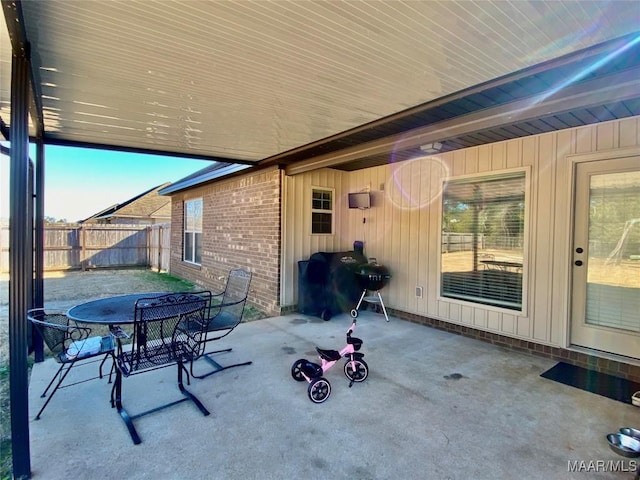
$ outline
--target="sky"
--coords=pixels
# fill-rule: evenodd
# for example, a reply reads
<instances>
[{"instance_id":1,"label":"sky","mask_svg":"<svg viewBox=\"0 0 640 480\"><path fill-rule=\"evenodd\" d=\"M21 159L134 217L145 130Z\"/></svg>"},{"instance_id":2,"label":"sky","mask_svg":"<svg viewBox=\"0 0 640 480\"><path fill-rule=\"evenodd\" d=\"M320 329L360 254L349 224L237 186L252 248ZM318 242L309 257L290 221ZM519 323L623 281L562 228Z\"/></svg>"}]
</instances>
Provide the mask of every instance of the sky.
<instances>
[{"instance_id":1,"label":"sky","mask_svg":"<svg viewBox=\"0 0 640 480\"><path fill-rule=\"evenodd\" d=\"M54 146L45 146L45 216L73 222L84 219L112 205L124 202L137 195L166 182L174 182L210 165L210 161L119 152L101 150ZM0 216L5 217L8 211L9 157L2 155L0 159L0 199L1 205ZM32 145L30 158L35 158L35 151Z\"/></svg>"}]
</instances>

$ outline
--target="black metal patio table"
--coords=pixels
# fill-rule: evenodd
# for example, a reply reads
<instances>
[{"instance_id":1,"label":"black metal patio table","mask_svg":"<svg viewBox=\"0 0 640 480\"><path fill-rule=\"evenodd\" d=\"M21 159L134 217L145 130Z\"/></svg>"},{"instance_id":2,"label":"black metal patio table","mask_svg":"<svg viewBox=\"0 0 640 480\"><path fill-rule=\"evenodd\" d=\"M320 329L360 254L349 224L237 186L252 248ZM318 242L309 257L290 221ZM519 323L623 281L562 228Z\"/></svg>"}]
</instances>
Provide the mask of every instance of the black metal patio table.
<instances>
[{"instance_id":1,"label":"black metal patio table","mask_svg":"<svg viewBox=\"0 0 640 480\"><path fill-rule=\"evenodd\" d=\"M168 292L143 293L129 294L103 298L76 305L68 310L67 315L69 318L78 322L86 323L101 324L110 326L133 323L135 314L135 305L138 300L142 298L152 298L168 294Z\"/></svg>"}]
</instances>

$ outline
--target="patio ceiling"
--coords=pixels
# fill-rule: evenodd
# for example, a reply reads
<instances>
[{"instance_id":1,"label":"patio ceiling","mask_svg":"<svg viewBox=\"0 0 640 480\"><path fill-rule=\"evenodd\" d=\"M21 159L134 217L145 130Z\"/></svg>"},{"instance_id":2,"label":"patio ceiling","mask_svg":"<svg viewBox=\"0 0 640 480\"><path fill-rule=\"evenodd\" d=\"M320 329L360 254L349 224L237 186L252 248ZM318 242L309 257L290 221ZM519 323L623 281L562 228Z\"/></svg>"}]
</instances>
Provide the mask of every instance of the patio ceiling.
<instances>
[{"instance_id":1,"label":"patio ceiling","mask_svg":"<svg viewBox=\"0 0 640 480\"><path fill-rule=\"evenodd\" d=\"M415 153L418 145L434 141L442 142L445 150L640 113L636 48L632 62L619 62L599 77L579 78L599 83L576 85L568 81L578 67L588 70L599 51L571 58L572 70L561 70L568 62L556 59L635 32L638 24L638 3L623 1L546 2L430 1L331 2L327 1L133 1L52 0L45 2L7 2L19 8L3 8L12 31L21 22L31 47L33 75L43 108L45 143L145 151L237 163L324 166L351 169L387 162L391 153L401 160ZM0 118L8 124L10 116L10 45L5 24L0 33ZM531 98L563 80L566 94L531 106ZM554 78L537 65L553 61ZM473 118L473 114L499 119L490 124ZM523 124L505 128L504 119Z\"/></svg>"}]
</instances>

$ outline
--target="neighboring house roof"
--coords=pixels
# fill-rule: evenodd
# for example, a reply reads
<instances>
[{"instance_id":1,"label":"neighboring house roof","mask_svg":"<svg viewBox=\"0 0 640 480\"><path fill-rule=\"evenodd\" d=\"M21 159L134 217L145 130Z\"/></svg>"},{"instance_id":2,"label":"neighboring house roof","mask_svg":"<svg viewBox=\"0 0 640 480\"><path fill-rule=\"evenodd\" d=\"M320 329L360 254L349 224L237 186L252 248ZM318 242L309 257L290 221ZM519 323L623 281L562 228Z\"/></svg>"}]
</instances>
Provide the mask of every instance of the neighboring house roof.
<instances>
[{"instance_id":1,"label":"neighboring house roof","mask_svg":"<svg viewBox=\"0 0 640 480\"><path fill-rule=\"evenodd\" d=\"M139 219L150 218L165 218L169 219L171 215L171 199L158 194L160 190L169 186L171 182L165 182L163 184L148 190L122 203L114 205L103 210L78 223L84 223L93 220L104 220L114 218L134 218Z\"/></svg>"},{"instance_id":2,"label":"neighboring house roof","mask_svg":"<svg viewBox=\"0 0 640 480\"><path fill-rule=\"evenodd\" d=\"M219 162L210 165L196 172L173 183L159 191L159 195L166 195L204 183L236 173L250 167L247 165L243 165Z\"/></svg>"}]
</instances>

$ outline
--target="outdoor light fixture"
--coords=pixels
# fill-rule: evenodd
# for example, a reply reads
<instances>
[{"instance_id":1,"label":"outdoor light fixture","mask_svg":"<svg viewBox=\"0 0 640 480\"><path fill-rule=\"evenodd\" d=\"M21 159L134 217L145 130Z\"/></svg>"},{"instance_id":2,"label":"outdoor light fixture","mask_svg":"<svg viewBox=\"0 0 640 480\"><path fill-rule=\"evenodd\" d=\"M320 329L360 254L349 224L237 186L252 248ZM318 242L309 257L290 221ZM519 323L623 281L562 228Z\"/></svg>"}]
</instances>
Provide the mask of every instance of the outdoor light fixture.
<instances>
[{"instance_id":1,"label":"outdoor light fixture","mask_svg":"<svg viewBox=\"0 0 640 480\"><path fill-rule=\"evenodd\" d=\"M442 148L442 143L438 142L435 142L426 144L420 146L420 150L425 153L439 153Z\"/></svg>"}]
</instances>

